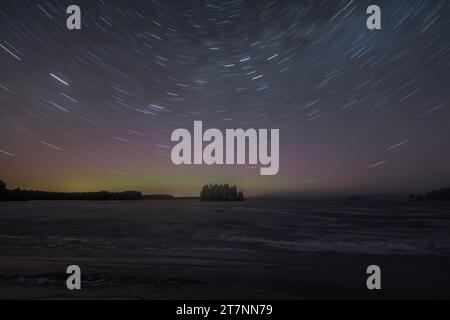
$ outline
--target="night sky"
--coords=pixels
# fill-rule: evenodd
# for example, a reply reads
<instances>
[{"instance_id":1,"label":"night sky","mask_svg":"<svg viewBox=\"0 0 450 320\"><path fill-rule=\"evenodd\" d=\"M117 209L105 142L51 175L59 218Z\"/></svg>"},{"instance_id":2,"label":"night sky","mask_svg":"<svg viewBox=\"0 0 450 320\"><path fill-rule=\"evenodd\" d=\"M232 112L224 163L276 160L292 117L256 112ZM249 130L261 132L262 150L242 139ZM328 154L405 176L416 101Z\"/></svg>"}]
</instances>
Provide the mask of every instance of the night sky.
<instances>
[{"instance_id":1,"label":"night sky","mask_svg":"<svg viewBox=\"0 0 450 320\"><path fill-rule=\"evenodd\" d=\"M450 186L450 69L450 28L449 1L264 1L129 1L18 1L2 0L0 6L0 177L11 187L59 191L138 190L147 193L197 194L202 184L210 182L236 183L249 194L286 193L355 193L415 192ZM170 133L177 128L192 128L194 120L202 120L205 128L280 128L280 173L275 176L259 176L259 166L175 166L170 160ZM66 27L66 7L71 4L80 5L82 12L82 31L69 31ZM378 4L382 11L382 30L368 30L366 9L369 4Z\"/></svg>"}]
</instances>

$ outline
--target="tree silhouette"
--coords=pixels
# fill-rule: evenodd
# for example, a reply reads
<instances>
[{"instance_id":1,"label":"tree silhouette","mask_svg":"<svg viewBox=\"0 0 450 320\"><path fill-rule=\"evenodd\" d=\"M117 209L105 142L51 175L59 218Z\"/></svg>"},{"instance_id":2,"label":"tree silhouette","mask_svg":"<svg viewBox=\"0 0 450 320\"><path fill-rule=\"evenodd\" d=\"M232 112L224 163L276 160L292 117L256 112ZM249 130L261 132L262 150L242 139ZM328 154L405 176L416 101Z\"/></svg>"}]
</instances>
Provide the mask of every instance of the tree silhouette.
<instances>
[{"instance_id":1,"label":"tree silhouette","mask_svg":"<svg viewBox=\"0 0 450 320\"><path fill-rule=\"evenodd\" d=\"M446 188L444 189L436 190L429 192L425 195L426 200L433 201L450 201L450 188Z\"/></svg>"},{"instance_id":2,"label":"tree silhouette","mask_svg":"<svg viewBox=\"0 0 450 320\"><path fill-rule=\"evenodd\" d=\"M241 201L245 200L244 196L242 191L238 191L236 186L231 186L227 184L210 184L208 185L204 185L200 193L200 199L203 201Z\"/></svg>"},{"instance_id":3,"label":"tree silhouette","mask_svg":"<svg viewBox=\"0 0 450 320\"><path fill-rule=\"evenodd\" d=\"M450 201L450 188L443 188L445 189L434 190L429 192L424 195L420 194L410 194L409 198L413 201L426 201L424 200L431 201Z\"/></svg>"},{"instance_id":4,"label":"tree silhouette","mask_svg":"<svg viewBox=\"0 0 450 320\"><path fill-rule=\"evenodd\" d=\"M6 183L2 180L0 180L0 200L6 199L7 197L7 193L8 191Z\"/></svg>"},{"instance_id":5,"label":"tree silhouette","mask_svg":"<svg viewBox=\"0 0 450 320\"><path fill-rule=\"evenodd\" d=\"M6 190L7 190L7 186L5 182L2 180L0 180L0 192L2 192Z\"/></svg>"},{"instance_id":6,"label":"tree silhouette","mask_svg":"<svg viewBox=\"0 0 450 320\"><path fill-rule=\"evenodd\" d=\"M0 180L0 200L13 201L43 200L141 200L143 197L141 192L135 191L113 192L102 191L98 192L73 192L75 193L57 192L40 191L30 190L23 190L19 188L11 190L7 189L6 183L2 180Z\"/></svg>"}]
</instances>

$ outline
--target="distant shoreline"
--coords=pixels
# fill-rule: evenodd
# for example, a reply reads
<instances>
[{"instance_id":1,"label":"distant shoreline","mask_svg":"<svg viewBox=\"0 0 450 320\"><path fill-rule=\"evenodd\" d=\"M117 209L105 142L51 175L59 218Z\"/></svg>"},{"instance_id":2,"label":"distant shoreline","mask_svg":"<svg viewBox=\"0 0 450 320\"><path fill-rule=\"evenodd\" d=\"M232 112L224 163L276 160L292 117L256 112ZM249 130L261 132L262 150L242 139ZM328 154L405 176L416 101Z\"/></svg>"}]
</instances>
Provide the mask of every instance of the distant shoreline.
<instances>
[{"instance_id":1,"label":"distant shoreline","mask_svg":"<svg viewBox=\"0 0 450 320\"><path fill-rule=\"evenodd\" d=\"M21 191L12 190L6 194L0 197L0 202L12 202L35 201L139 201L162 200L200 200L200 197L178 197L168 194L157 194L143 195L139 192L134 191L118 192L95 192L73 193L50 192L21 190Z\"/></svg>"},{"instance_id":2,"label":"distant shoreline","mask_svg":"<svg viewBox=\"0 0 450 320\"><path fill-rule=\"evenodd\" d=\"M239 192L235 186L223 185L205 185L199 196L174 196L170 194L150 194L144 195L139 191L133 191L111 192L107 191L87 192L59 192L47 191L25 190L18 188L9 190L4 182L0 179L0 202L11 201L97 201L162 200L193 200L209 202L228 202L245 201L241 190ZM250 197L251 199L260 200L275 200L283 202L290 201L337 201L364 202L396 201L421 202L450 202L450 188L445 188L436 190L423 194L410 194L409 196L401 194L366 194L345 196L345 195L338 196L322 195L324 196L300 195L269 195L271 194Z\"/></svg>"}]
</instances>

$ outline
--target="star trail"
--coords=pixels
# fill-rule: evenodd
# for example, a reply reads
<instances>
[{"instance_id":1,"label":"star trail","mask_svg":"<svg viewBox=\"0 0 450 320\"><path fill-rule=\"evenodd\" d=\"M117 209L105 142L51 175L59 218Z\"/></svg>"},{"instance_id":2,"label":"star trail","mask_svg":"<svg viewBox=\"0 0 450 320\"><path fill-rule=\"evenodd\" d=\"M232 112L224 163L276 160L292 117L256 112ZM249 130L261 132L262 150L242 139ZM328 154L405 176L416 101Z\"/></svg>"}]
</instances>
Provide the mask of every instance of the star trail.
<instances>
[{"instance_id":1,"label":"star trail","mask_svg":"<svg viewBox=\"0 0 450 320\"><path fill-rule=\"evenodd\" d=\"M448 186L450 182L449 109L450 18L448 1L378 1L382 14L382 30L368 30L366 9L372 1L99 1L16 1L2 0L0 9L0 177L13 187L68 191L123 190L190 195L197 194L202 184L210 182L226 182L240 185L250 194L281 193L413 192ZM191 127L196 120L215 128L280 128L280 172L274 177L261 177L255 166L174 166L170 160L170 133L177 128ZM81 30L68 30L66 26L66 7L77 4L82 11Z\"/></svg>"}]
</instances>

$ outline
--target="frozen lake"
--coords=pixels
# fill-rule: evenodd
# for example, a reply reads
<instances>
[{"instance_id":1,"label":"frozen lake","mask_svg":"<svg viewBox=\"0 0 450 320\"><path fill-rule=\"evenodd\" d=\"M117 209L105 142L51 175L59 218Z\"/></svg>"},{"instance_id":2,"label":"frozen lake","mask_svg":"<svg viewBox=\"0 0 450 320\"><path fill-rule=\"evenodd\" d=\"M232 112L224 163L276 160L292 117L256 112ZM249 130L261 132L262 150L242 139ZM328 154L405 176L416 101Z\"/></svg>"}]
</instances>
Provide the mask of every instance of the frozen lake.
<instances>
[{"instance_id":1,"label":"frozen lake","mask_svg":"<svg viewBox=\"0 0 450 320\"><path fill-rule=\"evenodd\" d=\"M392 298L450 298L450 204L422 202L292 202L252 200L244 202L225 203L190 200L126 201L96 202L84 201L10 202L0 203L0 298L128 298L132 299L247 298ZM65 286L65 268L73 263L82 268L82 291L68 291ZM382 270L382 291L367 291L365 284L367 265L378 264Z\"/></svg>"}]
</instances>

